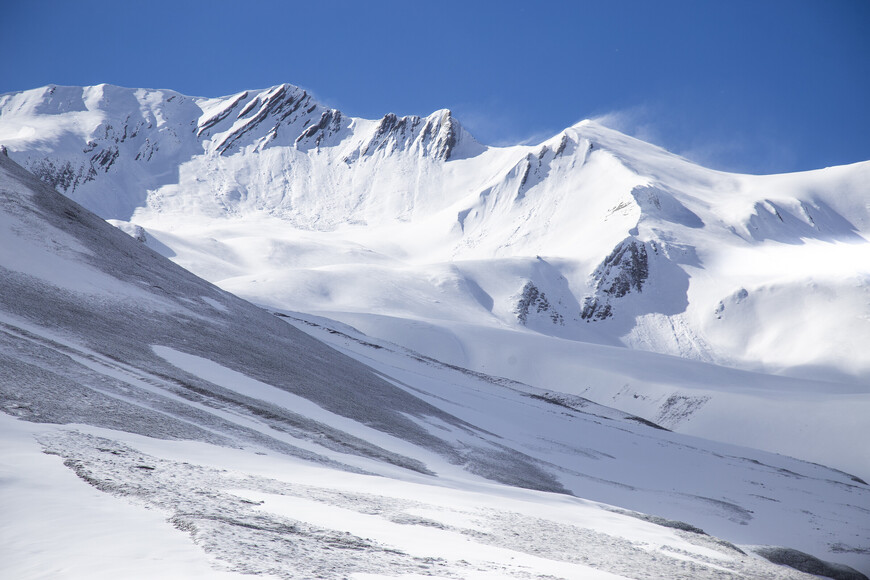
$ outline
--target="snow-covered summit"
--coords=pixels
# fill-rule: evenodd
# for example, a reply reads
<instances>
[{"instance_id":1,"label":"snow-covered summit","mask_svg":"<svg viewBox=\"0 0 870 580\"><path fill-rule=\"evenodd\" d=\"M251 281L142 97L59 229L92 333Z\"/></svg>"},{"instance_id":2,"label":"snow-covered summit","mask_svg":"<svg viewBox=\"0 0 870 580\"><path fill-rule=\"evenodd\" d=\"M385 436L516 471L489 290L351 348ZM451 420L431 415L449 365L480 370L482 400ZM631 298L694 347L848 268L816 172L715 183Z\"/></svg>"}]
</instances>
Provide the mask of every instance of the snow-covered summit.
<instances>
[{"instance_id":1,"label":"snow-covered summit","mask_svg":"<svg viewBox=\"0 0 870 580\"><path fill-rule=\"evenodd\" d=\"M790 313L767 322L777 338L765 338L765 349L749 348L731 313L771 293L810 292L832 280L806 282L843 245L860 256L870 231L866 184L870 179L870 163L783 176L748 176L708 170L666 151L586 119L536 146L489 147L478 144L447 109L425 117L386 115L378 120L355 119L317 103L305 89L284 84L217 98L186 97L172 91L113 87L48 87L0 96L0 140L12 157L55 188L104 217L134 221L158 228L224 219L278 218L300 231L327 232L350 228L349 239L412 263L544 257L563 264L565 302L581 305L563 313L551 332L564 336L586 334L579 328L593 323L621 342L637 347L731 364L783 369L798 365L839 366L849 374L870 374L870 359L857 358L834 336L829 349L795 344L796 336L815 336L820 329L796 334ZM825 327L850 326L850 341L870 339L870 332L847 314L827 314ZM734 257L751 254L767 264L770 276L749 275ZM806 271L782 272L781 265L806 254ZM752 298L728 309L729 297L744 288ZM851 301L860 299L853 284L834 291ZM843 263L837 284L859 272ZM491 311L513 312L510 304Z\"/></svg>"},{"instance_id":2,"label":"snow-covered summit","mask_svg":"<svg viewBox=\"0 0 870 580\"><path fill-rule=\"evenodd\" d=\"M0 96L0 140L14 158L49 184L107 218L128 219L136 209L145 205L152 191L177 184L181 165L226 165L219 160L240 155L249 159L261 159L257 154L272 149L281 149L280 162L289 165L301 162L315 171L339 158L350 168L367 164L367 174L380 170L385 158L408 157L413 164L421 158L436 162L476 155L483 150L448 110L437 111L427 117L386 115L377 122L351 118L316 102L306 90L288 84L216 98L187 97L169 90L129 89L104 84L91 87L47 87ZM245 185L239 196L254 199L258 210L288 213L269 190L279 186L285 194L297 183ZM263 164L232 161L230 174L258 172ZM240 209L230 202L223 210L231 214ZM298 176L302 181L311 177L309 170Z\"/></svg>"}]
</instances>

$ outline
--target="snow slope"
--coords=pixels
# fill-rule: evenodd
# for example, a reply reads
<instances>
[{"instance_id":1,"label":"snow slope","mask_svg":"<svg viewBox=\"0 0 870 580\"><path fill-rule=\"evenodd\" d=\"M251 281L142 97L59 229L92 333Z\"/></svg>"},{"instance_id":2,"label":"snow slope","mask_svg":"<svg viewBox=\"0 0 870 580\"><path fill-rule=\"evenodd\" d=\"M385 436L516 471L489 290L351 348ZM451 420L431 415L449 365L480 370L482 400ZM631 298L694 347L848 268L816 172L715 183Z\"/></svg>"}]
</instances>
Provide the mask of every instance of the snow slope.
<instances>
[{"instance_id":1,"label":"snow slope","mask_svg":"<svg viewBox=\"0 0 870 580\"><path fill-rule=\"evenodd\" d=\"M0 501L4 506L0 560L15 577L122 575L204 576L216 565L227 578L244 572L280 578L413 576L610 578L807 577L754 555L767 544L771 559L805 559L795 549L841 565L807 559L827 573L862 578L841 563L868 571L870 489L857 477L795 459L673 433L621 412L573 397L452 367L345 329L325 327L317 320L276 316L247 303L190 274L45 185L0 154L0 404L3 453ZM332 348L305 333L332 340ZM189 538L205 552L190 550Z\"/></svg>"},{"instance_id":2,"label":"snow slope","mask_svg":"<svg viewBox=\"0 0 870 580\"><path fill-rule=\"evenodd\" d=\"M791 175L749 176L715 172L586 120L535 146L489 147L478 144L447 110L424 117L387 115L378 121L351 118L317 104L307 92L288 84L214 99L187 97L170 91L99 87L48 87L0 96L0 141L13 157L52 185L197 274L238 295L276 309L319 314L449 363L604 402L683 432L805 458L870 477L870 449L853 443L870 433L870 265L870 162Z\"/></svg>"},{"instance_id":3,"label":"snow slope","mask_svg":"<svg viewBox=\"0 0 870 580\"><path fill-rule=\"evenodd\" d=\"M0 141L14 158L50 184L103 217L125 220L185 239L168 244L180 263L249 297L264 298L248 279L295 269L281 285L296 279L335 290L336 269L363 261L394 265L376 275L386 286L413 278L429 296L411 296L406 309L423 316L436 288L414 267L469 263L453 302L475 304L480 323L516 325L546 334L658 352L768 372L867 383L870 359L859 345L870 339L867 283L870 163L781 176L746 176L712 171L586 120L537 145L496 148L479 145L447 110L423 117L387 115L378 121L350 118L316 103L307 92L287 84L215 99L186 97L175 92L114 87L48 87L0 96ZM295 310L343 310L350 306L304 291L298 300L281 300ZM531 319L521 312L526 281L549 298L535 303ZM247 222L245 247L238 248L223 227ZM260 219L274 216L286 234L258 233ZM197 257L185 254L187 243L201 244L211 238L229 246L194 247ZM356 309L386 313L374 300L357 300ZM287 254L310 253L309 243L321 248L303 264ZM545 273L531 264L537 255L553 267ZM525 272L500 261L525 261ZM211 264L196 264L198 253L214 259Z\"/></svg>"}]
</instances>

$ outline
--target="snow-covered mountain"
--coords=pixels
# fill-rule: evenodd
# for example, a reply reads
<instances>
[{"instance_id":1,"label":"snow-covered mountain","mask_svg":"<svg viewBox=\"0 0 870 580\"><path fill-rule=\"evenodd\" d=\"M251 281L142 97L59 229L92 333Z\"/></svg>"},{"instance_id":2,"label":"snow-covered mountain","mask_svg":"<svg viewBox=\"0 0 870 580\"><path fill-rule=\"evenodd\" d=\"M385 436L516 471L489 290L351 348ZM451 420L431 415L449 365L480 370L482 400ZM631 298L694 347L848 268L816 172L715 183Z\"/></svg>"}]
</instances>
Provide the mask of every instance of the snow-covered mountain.
<instances>
[{"instance_id":1,"label":"snow-covered mountain","mask_svg":"<svg viewBox=\"0 0 870 580\"><path fill-rule=\"evenodd\" d=\"M860 478L799 460L672 433L639 418L588 401L450 366L315 318L282 318L253 306L193 276L43 184L6 157L0 155L0 360L0 422L3 569L19 579L59 574L65 577L215 577L247 573L283 578L384 577L411 572L468 577L797 577L805 576L776 563L849 578L864 577L826 559L862 567L870 528L858 515L870 506L870 489ZM189 537L209 555L189 549ZM332 343L332 349L293 326Z\"/></svg>"},{"instance_id":2,"label":"snow-covered mountain","mask_svg":"<svg viewBox=\"0 0 870 580\"><path fill-rule=\"evenodd\" d=\"M305 90L286 85L214 99L185 97L171 91L99 87L50 87L0 96L0 142L14 159L71 198L136 235L184 267L238 295L278 310L319 314L447 362L614 405L677 430L794 455L870 476L870 448L852 445L857 433L870 433L870 245L870 162L791 175L749 176L715 172L586 120L537 146L487 147L476 142L447 110L424 117L387 116L377 121L352 118L317 104ZM651 356L647 352L679 357L692 363Z\"/></svg>"},{"instance_id":3,"label":"snow-covered mountain","mask_svg":"<svg viewBox=\"0 0 870 580\"><path fill-rule=\"evenodd\" d=\"M604 335L598 342L620 342L636 348L748 368L824 376L840 374L864 381L870 374L870 358L858 346L870 338L870 326L859 307L866 302L869 163L793 175L757 177L714 172L590 122L580 123L538 146L497 148L479 146L447 110L423 118L388 115L378 121L350 118L317 104L306 91L287 85L215 99L189 98L170 91L134 90L102 85L94 87L50 87L0 96L0 138L11 157L63 193L106 218L130 220L174 232L272 216L302 232L327 232L382 255L384 261L424 264L540 257L550 263L555 280L537 271L502 273L512 290L505 296L476 297L472 291L461 292L504 324L522 323L546 334L587 340L590 333ZM531 320L522 311L526 282L554 300L536 303ZM213 269L261 274L217 253ZM328 301L307 297L287 306L333 307ZM833 296L847 308L827 308ZM226 272L200 271L212 280Z\"/></svg>"},{"instance_id":4,"label":"snow-covered mountain","mask_svg":"<svg viewBox=\"0 0 870 580\"><path fill-rule=\"evenodd\" d=\"M95 87L50 87L0 96L0 142L11 157L42 180L135 237L128 238L41 187L5 160L6 213L3 306L10 337L6 386L37 385L4 407L33 420L90 424L81 436L53 428L41 445L63 456L84 481L176 514L176 524L241 571L255 564L226 556L225 527L184 519L188 497L127 492L141 480L110 484L128 464L100 460L100 445L125 457L148 448L164 460L194 457L180 447L146 441L114 431L268 450L291 464L396 476L405 484L443 486L452 499L423 507L427 514L463 503L469 489L554 511L564 500L481 481L570 494L693 524L735 543L783 545L868 570L868 500L861 479L870 476L870 448L857 443L870 433L870 245L870 162L793 175L749 176L714 172L592 122L582 122L537 146L489 147L477 143L447 110L424 117L351 118L316 103L308 93L289 84L216 99L102 85ZM315 491L288 505L306 514L352 490L324 484L320 474ZM496 525L455 509L433 528L483 531ZM224 289L285 316L281 321L171 266L145 245ZM247 453L222 462L199 450L198 460L226 470L257 463ZM247 486L243 501L263 501L278 484ZM732 444L781 453L850 471L853 476ZM577 572L537 561L518 565L575 578ZM500 577L518 570L460 569L451 563L443 570L465 577L487 570ZM645 427L639 418L720 444ZM204 468L189 484L204 485L216 476ZM635 577L625 569L598 563L593 568ZM59 375L70 387L42 393ZM390 503L388 522L409 516ZM342 356L292 328L332 343ZM380 508L397 498L384 491ZM98 435L120 443L93 443ZM494 539L499 550L517 547Z\"/></svg>"},{"instance_id":5,"label":"snow-covered mountain","mask_svg":"<svg viewBox=\"0 0 870 580\"><path fill-rule=\"evenodd\" d=\"M412 211L417 200L407 198L405 175L398 179L373 175L387 169L425 176L428 166L439 168L439 162L483 151L446 110L425 118L388 115L377 123L344 117L341 112L318 105L305 90L286 85L214 99L190 98L171 91L120 88L106 84L92 87L50 87L0 96L1 139L15 160L66 195L106 218L128 219L136 209L148 203L156 207L185 205L169 193L177 186L188 187L187 179L209 180L209 185L186 197L203 212L216 216L237 215L262 210L311 228L327 228L359 217L360 205L373 205L372 197L378 197L370 217L381 216L384 204L399 212ZM263 154L263 162L224 165L224 161L248 159L252 153ZM324 171L324 164L340 160L346 171ZM396 152L407 153L405 161L387 165ZM419 158L431 162L417 169ZM368 163L369 172L355 168ZM220 180L220 189L210 189Z\"/></svg>"}]
</instances>

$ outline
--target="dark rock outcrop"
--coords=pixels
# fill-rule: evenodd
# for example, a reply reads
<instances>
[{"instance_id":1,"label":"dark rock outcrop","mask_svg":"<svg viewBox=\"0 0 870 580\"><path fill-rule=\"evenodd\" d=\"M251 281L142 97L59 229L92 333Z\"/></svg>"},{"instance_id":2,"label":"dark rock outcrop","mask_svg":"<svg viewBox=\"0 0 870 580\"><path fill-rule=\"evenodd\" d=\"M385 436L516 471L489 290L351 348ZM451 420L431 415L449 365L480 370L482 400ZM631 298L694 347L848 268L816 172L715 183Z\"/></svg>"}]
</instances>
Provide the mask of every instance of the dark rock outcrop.
<instances>
[{"instance_id":1,"label":"dark rock outcrop","mask_svg":"<svg viewBox=\"0 0 870 580\"><path fill-rule=\"evenodd\" d=\"M520 292L517 302L514 309L518 320L525 325L528 321L529 313L536 313L548 317L553 324L559 324L564 325L564 318L550 303L547 298L545 293L539 290L531 281L527 281Z\"/></svg>"},{"instance_id":2,"label":"dark rock outcrop","mask_svg":"<svg viewBox=\"0 0 870 580\"><path fill-rule=\"evenodd\" d=\"M615 298L621 298L632 292L640 293L649 276L649 265L646 244L630 238L617 245L611 253L596 269L593 274L595 281L595 293L585 299L583 308L581 312L581 319L597 321L605 319L613 315L611 300Z\"/></svg>"}]
</instances>

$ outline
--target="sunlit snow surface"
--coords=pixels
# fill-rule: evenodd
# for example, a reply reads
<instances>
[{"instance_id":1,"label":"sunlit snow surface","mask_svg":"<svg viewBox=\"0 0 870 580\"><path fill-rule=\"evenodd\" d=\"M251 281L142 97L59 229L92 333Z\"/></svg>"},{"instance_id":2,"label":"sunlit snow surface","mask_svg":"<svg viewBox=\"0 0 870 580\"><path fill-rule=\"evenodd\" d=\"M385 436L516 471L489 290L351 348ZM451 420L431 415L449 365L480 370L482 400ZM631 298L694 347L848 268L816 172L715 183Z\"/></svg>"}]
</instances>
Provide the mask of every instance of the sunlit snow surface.
<instances>
[{"instance_id":1,"label":"sunlit snow surface","mask_svg":"<svg viewBox=\"0 0 870 580\"><path fill-rule=\"evenodd\" d=\"M102 87L59 87L0 97L0 140L15 158L140 241L122 235L3 162L0 388L5 412L43 425L4 420L3 500L9 512L0 559L19 577L75 576L208 576L209 567L298 578L439 575L445 577L716 577L801 577L752 555L747 545L780 545L870 571L870 502L865 481L870 476L868 358L867 164L787 176L751 177L712 172L591 123L580 123L538 147L484 148L443 111L423 118L348 119L319 106L293 86L205 101L172 93ZM628 246L647 255L644 289L619 296L605 292L627 266L606 260ZM284 316L262 312L184 272L144 248L141 242L199 275ZM582 319L588 297L612 307L612 317ZM41 556L70 537L70 526L84 511L90 515L69 547ZM692 526L739 545L747 552L690 531ZM845 473L747 447L777 452L842 469ZM639 519L613 509L638 510L664 519ZM132 504L137 524L120 535ZM20 506L45 505L34 519ZM637 416L683 433L658 430ZM343 356L295 329L332 344ZM81 501L62 507L65 493Z\"/></svg>"},{"instance_id":2,"label":"sunlit snow surface","mask_svg":"<svg viewBox=\"0 0 870 580\"><path fill-rule=\"evenodd\" d=\"M4 449L3 469L15 475L3 481L4 533L4 572L16 578L62 577L67 578L241 578L246 573L278 578L343 578L435 577L448 578L725 578L754 577L801 578L806 576L745 554L736 547L710 537L662 527L588 501L494 485L471 479L424 481L412 478L344 474L284 457L213 448L197 443L163 442L89 428L68 430L26 427L1 417ZM64 457L71 473L54 454ZM39 443L49 455L39 454Z\"/></svg>"}]
</instances>

